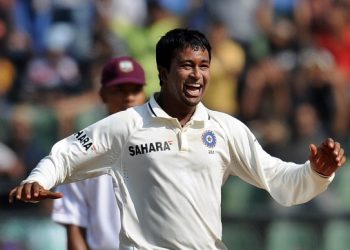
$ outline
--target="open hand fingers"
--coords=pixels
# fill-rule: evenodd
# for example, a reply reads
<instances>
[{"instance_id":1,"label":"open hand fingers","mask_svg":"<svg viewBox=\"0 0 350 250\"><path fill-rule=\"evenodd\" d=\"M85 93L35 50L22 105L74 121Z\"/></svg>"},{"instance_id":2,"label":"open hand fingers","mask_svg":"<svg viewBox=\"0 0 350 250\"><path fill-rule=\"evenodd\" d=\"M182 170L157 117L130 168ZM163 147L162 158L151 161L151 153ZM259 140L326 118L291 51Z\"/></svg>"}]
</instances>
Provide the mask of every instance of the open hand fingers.
<instances>
[{"instance_id":1,"label":"open hand fingers","mask_svg":"<svg viewBox=\"0 0 350 250\"><path fill-rule=\"evenodd\" d=\"M344 164L346 160L344 149L341 146L339 142L334 141L330 138L328 138L321 146L321 150L323 150L327 153L328 153L329 158L333 159L333 160L337 166L340 166Z\"/></svg>"},{"instance_id":2,"label":"open hand fingers","mask_svg":"<svg viewBox=\"0 0 350 250\"><path fill-rule=\"evenodd\" d=\"M9 203L14 203L12 202L16 199L19 200L21 199L21 195L23 187L24 186L19 186L17 187L12 189L9 194Z\"/></svg>"},{"instance_id":3,"label":"open hand fingers","mask_svg":"<svg viewBox=\"0 0 350 250\"><path fill-rule=\"evenodd\" d=\"M41 186L37 183L25 183L25 184L18 186L11 190L9 196L9 202L12 203L15 199L27 202L31 201L34 198L32 197L38 196L40 187Z\"/></svg>"},{"instance_id":4,"label":"open hand fingers","mask_svg":"<svg viewBox=\"0 0 350 250\"><path fill-rule=\"evenodd\" d=\"M321 144L317 151L317 155L314 155L310 158L312 162L314 170L323 175L328 176L329 176L345 163L346 159L344 150L339 142L337 142L330 138L328 138Z\"/></svg>"},{"instance_id":5,"label":"open hand fingers","mask_svg":"<svg viewBox=\"0 0 350 250\"><path fill-rule=\"evenodd\" d=\"M38 183L34 182L35 183L28 183L24 184L23 191L22 190L21 200L25 201L29 201L33 199L33 198L38 196L39 195L39 191L40 185Z\"/></svg>"},{"instance_id":6,"label":"open hand fingers","mask_svg":"<svg viewBox=\"0 0 350 250\"><path fill-rule=\"evenodd\" d=\"M337 159L338 163L338 165L339 167L343 165L346 161L346 159L345 152L343 148L341 148L338 153Z\"/></svg>"},{"instance_id":7,"label":"open hand fingers","mask_svg":"<svg viewBox=\"0 0 350 250\"><path fill-rule=\"evenodd\" d=\"M36 182L32 183L26 183L15 188L10 191L9 196L9 202L12 203L16 198L16 200L20 200L26 202L37 202L46 199L56 199L61 198L63 197L62 193L50 192L52 191L46 190Z\"/></svg>"},{"instance_id":8,"label":"open hand fingers","mask_svg":"<svg viewBox=\"0 0 350 250\"><path fill-rule=\"evenodd\" d=\"M48 190L43 190L45 189L41 190L40 189L40 194L38 198L39 200L48 199L58 199L63 197L63 194L58 192L52 192Z\"/></svg>"}]
</instances>

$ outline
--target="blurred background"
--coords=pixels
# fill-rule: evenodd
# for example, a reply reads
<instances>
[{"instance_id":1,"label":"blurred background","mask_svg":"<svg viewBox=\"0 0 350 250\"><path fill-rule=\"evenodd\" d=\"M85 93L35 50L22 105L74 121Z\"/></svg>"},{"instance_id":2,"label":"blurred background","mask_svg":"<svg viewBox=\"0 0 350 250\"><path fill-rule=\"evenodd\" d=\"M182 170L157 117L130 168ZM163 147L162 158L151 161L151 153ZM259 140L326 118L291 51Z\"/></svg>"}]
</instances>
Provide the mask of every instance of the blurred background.
<instances>
[{"instance_id":1,"label":"blurred background","mask_svg":"<svg viewBox=\"0 0 350 250\"><path fill-rule=\"evenodd\" d=\"M54 142L101 118L102 108L98 94L100 69L106 60L119 55L132 55L145 67L148 84L146 90L148 96L159 89L155 60L155 44L167 30L177 27L187 27L197 29L206 34L213 47L212 55L211 84L203 102L210 108L220 110L239 118L248 125L268 152L287 161L302 163L307 159L309 142L317 144L327 137L332 137L341 142L348 153L350 148L349 111L350 91L350 0L117 0L0 0L0 250L64 250L66 242L64 229L50 220L51 205L49 201L36 204L16 203L8 205L8 192L13 186L18 184L49 151ZM326 192L307 204L286 208L279 205L264 191L248 185L237 178L230 178L223 188L222 210L224 231L223 238L230 250L347 250L350 245L350 167L348 163L344 168L340 169L334 181Z\"/></svg>"}]
</instances>

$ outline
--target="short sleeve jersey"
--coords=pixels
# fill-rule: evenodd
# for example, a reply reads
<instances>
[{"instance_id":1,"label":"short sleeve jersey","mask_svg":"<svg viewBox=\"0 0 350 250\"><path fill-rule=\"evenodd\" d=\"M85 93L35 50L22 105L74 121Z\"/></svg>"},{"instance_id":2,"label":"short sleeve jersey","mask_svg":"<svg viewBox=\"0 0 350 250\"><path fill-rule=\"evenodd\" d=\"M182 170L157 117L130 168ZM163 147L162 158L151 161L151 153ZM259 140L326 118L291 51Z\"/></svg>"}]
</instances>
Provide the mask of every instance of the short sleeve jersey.
<instances>
[{"instance_id":1,"label":"short sleeve jersey","mask_svg":"<svg viewBox=\"0 0 350 250\"><path fill-rule=\"evenodd\" d=\"M106 174L101 176L72 183L58 186L56 191L64 193L64 198L54 200L53 207L52 218L56 223L76 225L86 229L86 238L89 249L94 250L106 249L111 250L119 250L120 219L118 206L115 197L112 180L111 176Z\"/></svg>"},{"instance_id":2,"label":"short sleeve jersey","mask_svg":"<svg viewBox=\"0 0 350 250\"><path fill-rule=\"evenodd\" d=\"M55 144L49 156L42 160L25 181L39 181L46 189L63 182L70 182L103 174L111 171L115 187L114 191L120 208L121 216L120 249L226 249L221 239L222 234L221 215L221 187L229 176L236 176L251 184L268 191L275 200L284 205L291 205L306 202L326 189L332 178L322 178L311 169L309 162L300 165L284 162L266 153L248 128L238 120L226 114L209 110L199 103L191 119L185 126L181 126L178 120L167 115L152 97L146 104L114 114L94 124Z\"/></svg>"}]
</instances>

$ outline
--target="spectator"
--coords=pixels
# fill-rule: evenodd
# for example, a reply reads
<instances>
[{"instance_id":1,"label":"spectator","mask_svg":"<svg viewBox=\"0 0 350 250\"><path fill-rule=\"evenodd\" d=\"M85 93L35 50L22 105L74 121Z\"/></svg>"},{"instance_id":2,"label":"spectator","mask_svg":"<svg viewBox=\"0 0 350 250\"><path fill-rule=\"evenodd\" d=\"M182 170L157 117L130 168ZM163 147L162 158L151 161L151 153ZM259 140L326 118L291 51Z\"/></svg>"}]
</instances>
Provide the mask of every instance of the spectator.
<instances>
[{"instance_id":1,"label":"spectator","mask_svg":"<svg viewBox=\"0 0 350 250\"><path fill-rule=\"evenodd\" d=\"M18 181L25 176L25 168L23 164L14 151L10 149L7 145L1 142L0 143L0 155L1 159L0 168L0 181L3 185L7 182L8 186L11 182L11 181L16 182Z\"/></svg>"},{"instance_id":2,"label":"spectator","mask_svg":"<svg viewBox=\"0 0 350 250\"><path fill-rule=\"evenodd\" d=\"M245 50L229 36L226 25L217 20L217 22L213 22L209 29L209 33L208 37L212 44L211 83L205 96L204 97L203 101L205 105L212 109L221 111L233 115L237 115L238 111L238 83L241 72L242 73L245 63ZM216 97L220 95L220 99Z\"/></svg>"},{"instance_id":3,"label":"spectator","mask_svg":"<svg viewBox=\"0 0 350 250\"><path fill-rule=\"evenodd\" d=\"M74 36L74 32L69 25L62 23L53 25L51 28L47 38L47 44L48 48L45 55L41 56L37 55L29 61L25 78L27 83L24 87L27 94L25 99L33 102L45 104L50 104L58 98L67 95L80 93L83 89L80 71L78 63L74 58L69 55L67 50L71 43Z\"/></svg>"}]
</instances>

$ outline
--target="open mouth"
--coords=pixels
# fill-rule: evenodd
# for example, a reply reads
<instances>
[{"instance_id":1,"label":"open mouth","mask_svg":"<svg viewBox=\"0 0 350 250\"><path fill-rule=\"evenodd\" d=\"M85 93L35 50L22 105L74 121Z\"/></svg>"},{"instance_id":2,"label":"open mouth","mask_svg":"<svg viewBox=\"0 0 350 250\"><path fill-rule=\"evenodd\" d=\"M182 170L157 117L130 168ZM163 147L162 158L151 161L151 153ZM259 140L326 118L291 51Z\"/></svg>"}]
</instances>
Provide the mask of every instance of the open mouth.
<instances>
[{"instance_id":1,"label":"open mouth","mask_svg":"<svg viewBox=\"0 0 350 250\"><path fill-rule=\"evenodd\" d=\"M201 95L202 89L202 85L200 84L194 83L192 84L185 84L184 87L184 91L187 96L192 97L197 97Z\"/></svg>"}]
</instances>

